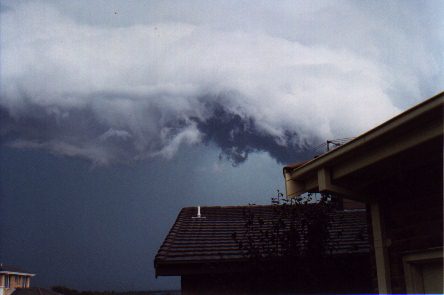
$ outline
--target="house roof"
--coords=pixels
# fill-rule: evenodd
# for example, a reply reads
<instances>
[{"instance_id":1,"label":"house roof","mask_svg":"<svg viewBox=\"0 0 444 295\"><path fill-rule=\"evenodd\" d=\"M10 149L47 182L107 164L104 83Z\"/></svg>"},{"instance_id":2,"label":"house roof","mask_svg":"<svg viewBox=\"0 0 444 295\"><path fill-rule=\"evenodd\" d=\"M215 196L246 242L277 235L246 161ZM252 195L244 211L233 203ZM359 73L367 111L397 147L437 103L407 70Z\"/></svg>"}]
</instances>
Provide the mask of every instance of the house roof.
<instances>
[{"instance_id":1,"label":"house roof","mask_svg":"<svg viewBox=\"0 0 444 295\"><path fill-rule=\"evenodd\" d=\"M238 243L233 239L234 232L238 240L245 239L246 223L245 213L249 212L263 219L265 224L271 224L271 220L275 220L277 204L264 206L253 205L247 206L201 207L201 218L195 218L197 211L197 207L188 207L181 210L175 222L155 257L156 275L179 275L181 274L162 270L166 266L173 266L209 263L226 263L247 260L245 251L240 248ZM335 247L335 252L339 254L352 253L368 253L369 249L366 218L366 210L353 210L349 211L336 211L332 213L332 221L330 231L330 241ZM254 227L252 236L259 236L260 227Z\"/></svg>"},{"instance_id":2,"label":"house roof","mask_svg":"<svg viewBox=\"0 0 444 295\"><path fill-rule=\"evenodd\" d=\"M442 144L443 128L443 116L442 109L444 105L444 91L402 113L335 149L299 165L288 165L283 168L286 184L287 196L296 196L306 192L331 192L357 199L366 199L365 188L358 188L358 181L352 175L372 168L383 162L387 162L394 158L418 147L438 143ZM359 185L366 186L368 181L372 177L364 177ZM329 184L335 182L346 184L339 188ZM349 187L348 183L349 182L353 185Z\"/></svg>"},{"instance_id":3,"label":"house roof","mask_svg":"<svg viewBox=\"0 0 444 295\"><path fill-rule=\"evenodd\" d=\"M36 274L33 274L23 269L16 266L10 265L0 264L0 273L4 273L21 274L34 276Z\"/></svg>"}]
</instances>

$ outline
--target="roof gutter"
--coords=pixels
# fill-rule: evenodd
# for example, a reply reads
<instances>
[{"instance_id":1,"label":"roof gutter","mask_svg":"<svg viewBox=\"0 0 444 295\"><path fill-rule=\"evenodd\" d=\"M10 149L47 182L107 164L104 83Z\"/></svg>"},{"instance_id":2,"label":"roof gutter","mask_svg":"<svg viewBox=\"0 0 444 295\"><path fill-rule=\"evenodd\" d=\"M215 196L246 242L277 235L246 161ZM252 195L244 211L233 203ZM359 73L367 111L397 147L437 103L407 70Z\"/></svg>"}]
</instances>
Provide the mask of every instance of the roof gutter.
<instances>
[{"instance_id":1,"label":"roof gutter","mask_svg":"<svg viewBox=\"0 0 444 295\"><path fill-rule=\"evenodd\" d=\"M309 187L317 186L320 191L335 191L347 195L353 195L354 193L339 187L333 187L331 175L328 168L341 161L341 157L351 155L358 150L372 142L376 141L385 135L396 130L422 116L438 108L443 108L444 102L444 91L433 97L417 105L374 128L345 144L327 153L296 167L286 166L283 170L287 192L287 196L296 196L307 191ZM437 126L433 126L432 130L426 130L427 134L421 134L417 135L424 137L420 140L426 140L442 134L442 119ZM409 137L406 142L411 145L416 144ZM359 154L359 158L367 156ZM307 185L307 181L311 181L311 185ZM387 153L391 152L388 148Z\"/></svg>"}]
</instances>

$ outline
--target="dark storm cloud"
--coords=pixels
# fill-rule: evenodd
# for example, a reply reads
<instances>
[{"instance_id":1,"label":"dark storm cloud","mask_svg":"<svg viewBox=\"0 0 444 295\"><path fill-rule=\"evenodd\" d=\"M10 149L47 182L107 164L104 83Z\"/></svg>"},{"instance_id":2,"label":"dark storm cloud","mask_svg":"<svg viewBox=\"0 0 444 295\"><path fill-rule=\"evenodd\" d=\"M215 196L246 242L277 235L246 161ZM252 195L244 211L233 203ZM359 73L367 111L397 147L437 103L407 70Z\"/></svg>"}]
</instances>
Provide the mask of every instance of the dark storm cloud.
<instances>
[{"instance_id":1,"label":"dark storm cloud","mask_svg":"<svg viewBox=\"0 0 444 295\"><path fill-rule=\"evenodd\" d=\"M191 138L196 137L202 142L208 144L214 143L221 151L220 158L229 160L234 166L244 162L252 152L267 152L280 163L284 163L294 161L298 155L302 157L308 145L301 142L297 145L291 146L279 144L279 140L286 143L298 138L298 134L287 131L282 138L278 139L260 130L254 117L231 112L220 103L227 100L220 97L211 99L206 96L199 98L202 113L208 114L204 117L188 117L172 116L166 119L161 109L151 107L140 111L151 118L151 123L156 125L150 128L160 132L151 132L147 130L135 130L125 122L111 124L101 121L91 108L71 109L47 108L36 105L29 105L24 112L13 115L6 109L0 106L0 133L2 141L13 147L29 149L30 148L45 149L57 154L83 157L92 161L96 164L107 164L113 161L128 162L153 155L162 154L167 157L173 155L177 149L175 139L186 134L190 129ZM110 95L100 94L101 98L106 95L109 99Z\"/></svg>"},{"instance_id":2,"label":"dark storm cloud","mask_svg":"<svg viewBox=\"0 0 444 295\"><path fill-rule=\"evenodd\" d=\"M195 119L197 123L197 127L204 136L204 142L214 142L221 150L220 159L227 159L231 161L233 165L237 165L247 160L249 154L253 152L268 152L270 156L282 164L294 161L298 158L302 159L311 154L313 150L310 150L308 145L298 146L294 146L280 145L273 137L268 134L263 132L258 128L254 117L244 117L238 114L231 113L222 106L218 104L209 106L211 114L208 120L202 121ZM292 139L298 138L298 134L286 131L283 138L285 142L291 142Z\"/></svg>"},{"instance_id":3,"label":"dark storm cloud","mask_svg":"<svg viewBox=\"0 0 444 295\"><path fill-rule=\"evenodd\" d=\"M29 149L30 148L45 149L57 154L72 156L80 156L89 159L98 164L103 164L108 163L111 158L118 158L122 160L128 160L129 155L134 155L134 148L129 140L131 135L125 131L121 130L115 130L105 125L101 124L90 110L71 110L62 114L55 112L51 112L39 106L29 107L27 114L23 114L18 117L13 117L5 108L0 108L0 133L3 141L13 147Z\"/></svg>"},{"instance_id":4,"label":"dark storm cloud","mask_svg":"<svg viewBox=\"0 0 444 295\"><path fill-rule=\"evenodd\" d=\"M4 107L0 107L0 135L3 143L18 148L30 148L45 149L57 154L87 158L95 164L107 164L114 161L127 162L159 154L169 157L178 149L174 141L176 137L189 136L189 140L193 140L193 136L197 135L187 131L192 124L186 124L187 120L182 119L178 116L168 116L154 105L144 107L140 106L139 113L141 117L148 117L143 121L146 125L132 122L127 116L134 118L134 113L123 114L123 118L117 115L110 120L111 115L103 109L92 106L86 106L78 108L67 108L52 106L44 106L28 103L26 108L14 113ZM114 95L101 93L94 95L108 101L113 99Z\"/></svg>"},{"instance_id":5,"label":"dark storm cloud","mask_svg":"<svg viewBox=\"0 0 444 295\"><path fill-rule=\"evenodd\" d=\"M221 157L231 160L235 165L245 161L251 152L264 151L280 162L291 161L310 146L327 139L354 136L397 113L403 108L440 90L435 84L442 76L441 44L433 25L439 22L432 14L433 4L419 11L411 4L361 5L340 1L334 5L317 2L312 5L284 1L278 6L263 4L253 7L241 3L239 9L250 14L234 12L235 2L213 6L196 1L176 11L175 2L132 2L126 6L114 1L81 5L48 1L9 1L10 9L2 9L1 26L1 143L19 148L40 148L58 154L86 158L99 165L157 157L172 158L181 146L213 143L221 149ZM424 29L432 36L424 36Z\"/></svg>"}]
</instances>

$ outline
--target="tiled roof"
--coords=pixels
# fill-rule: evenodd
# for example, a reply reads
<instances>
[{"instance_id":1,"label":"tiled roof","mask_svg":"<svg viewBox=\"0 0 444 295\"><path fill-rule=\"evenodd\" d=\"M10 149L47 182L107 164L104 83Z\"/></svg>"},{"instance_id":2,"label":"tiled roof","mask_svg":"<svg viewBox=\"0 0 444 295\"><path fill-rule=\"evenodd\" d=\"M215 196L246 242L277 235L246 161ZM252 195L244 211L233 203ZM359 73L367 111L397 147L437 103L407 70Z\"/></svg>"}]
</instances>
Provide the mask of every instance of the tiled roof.
<instances>
[{"instance_id":1,"label":"tiled roof","mask_svg":"<svg viewBox=\"0 0 444 295\"><path fill-rule=\"evenodd\" d=\"M194 218L197 214L197 207L183 208L156 256L155 261L156 271L159 266L167 264L182 264L216 262L232 262L246 259L245 253L240 249L239 245L233 238L233 232L239 241L245 238L246 223L245 212L249 212L264 220L266 224L270 224L272 219L276 217L276 205L261 206L253 205L251 206L201 207L202 218ZM332 213L331 226L329 230L330 242L334 247L336 253L368 253L369 249L366 216L365 210L354 210L350 211L336 211ZM260 233L253 233L252 236L256 236ZM258 226L255 231L259 231Z\"/></svg>"},{"instance_id":2,"label":"tiled roof","mask_svg":"<svg viewBox=\"0 0 444 295\"><path fill-rule=\"evenodd\" d=\"M20 268L15 266L10 265L0 264L0 273L4 273L9 272L16 273L31 274L33 274Z\"/></svg>"}]
</instances>

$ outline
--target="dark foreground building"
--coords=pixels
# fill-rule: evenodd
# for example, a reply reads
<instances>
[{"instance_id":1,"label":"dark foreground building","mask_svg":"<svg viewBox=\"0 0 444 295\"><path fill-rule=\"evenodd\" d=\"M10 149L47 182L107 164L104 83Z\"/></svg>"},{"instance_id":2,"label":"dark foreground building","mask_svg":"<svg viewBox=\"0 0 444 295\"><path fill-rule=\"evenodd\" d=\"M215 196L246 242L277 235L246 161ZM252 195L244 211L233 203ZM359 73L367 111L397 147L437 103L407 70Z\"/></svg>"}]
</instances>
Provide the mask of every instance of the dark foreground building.
<instances>
[{"instance_id":1,"label":"dark foreground building","mask_svg":"<svg viewBox=\"0 0 444 295\"><path fill-rule=\"evenodd\" d=\"M373 264L375 271L375 291L382 293L443 293L443 124L444 94L440 93L341 146L323 155L295 167L285 167L284 172L288 197L307 192L330 192L367 203L371 220Z\"/></svg>"},{"instance_id":2,"label":"dark foreground building","mask_svg":"<svg viewBox=\"0 0 444 295\"><path fill-rule=\"evenodd\" d=\"M275 242L283 244L282 239L278 242L276 232L277 220L281 219L287 226L281 227L282 233L289 228L289 219L282 216L281 206L276 205L262 206L247 206L217 207L202 207L200 219L197 208L183 208L160 249L154 261L157 276L181 276L181 285L183 294L246 294L296 292L327 292L332 293L369 292L371 288L370 262L366 215L363 209L333 211L329 213L330 217L328 250L322 256L306 259L302 255L298 257L284 255L280 249L276 251ZM247 225L250 220L254 226Z\"/></svg>"}]
</instances>

